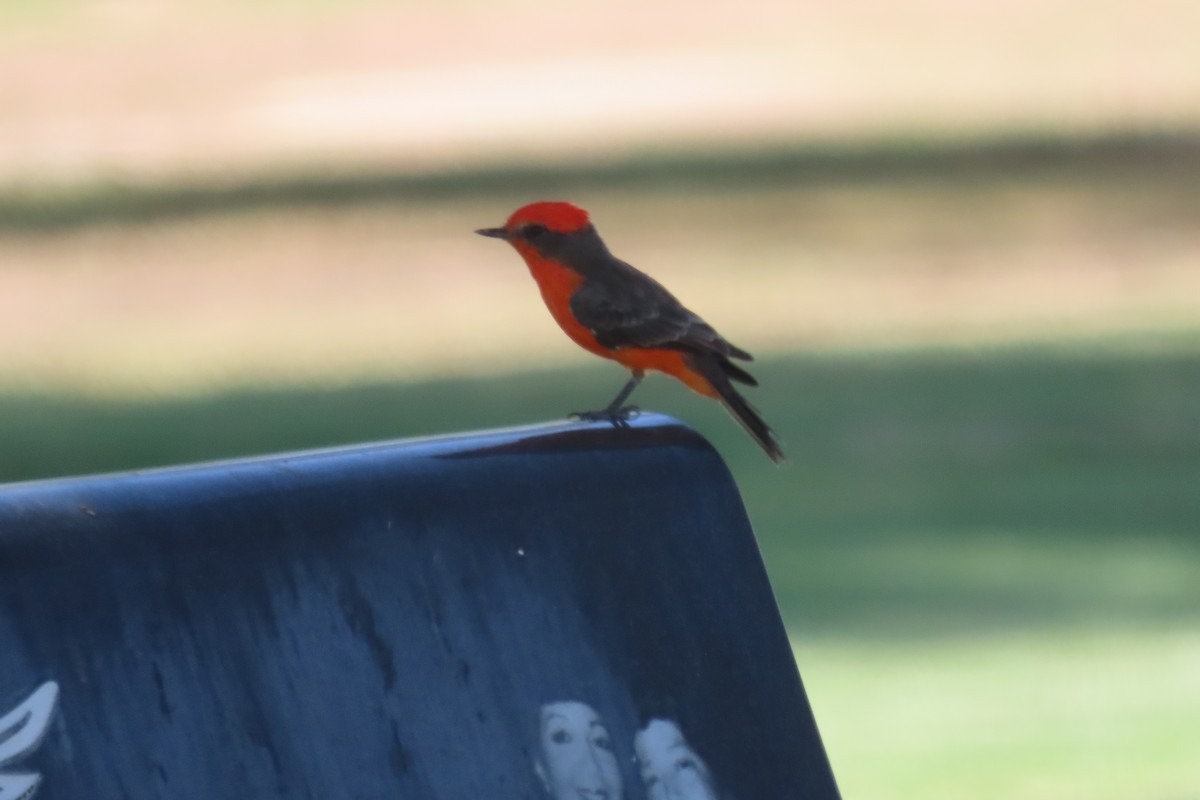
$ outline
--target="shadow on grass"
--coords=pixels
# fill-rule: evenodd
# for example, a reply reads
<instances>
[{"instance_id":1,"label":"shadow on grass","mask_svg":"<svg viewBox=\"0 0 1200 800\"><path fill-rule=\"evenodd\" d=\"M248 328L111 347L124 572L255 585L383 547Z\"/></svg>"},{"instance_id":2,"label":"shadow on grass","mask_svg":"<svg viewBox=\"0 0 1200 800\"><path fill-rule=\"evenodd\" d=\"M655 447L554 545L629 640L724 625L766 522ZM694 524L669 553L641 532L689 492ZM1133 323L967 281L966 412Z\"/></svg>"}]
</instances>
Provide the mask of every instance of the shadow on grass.
<instances>
[{"instance_id":1,"label":"shadow on grass","mask_svg":"<svg viewBox=\"0 0 1200 800\"><path fill-rule=\"evenodd\" d=\"M585 188L617 188L648 192L738 186L812 185L905 180L972 182L1006 181L1031 175L1082 176L1097 180L1137 181L1150 174L1157 183L1173 183L1190 198L1200 169L1200 135L1191 131L1151 133L1123 132L1086 137L1030 135L969 142L888 141L854 146L802 144L705 151L649 150L605 161L576 164L515 164L422 172L409 171L246 176L227 182L160 185L101 183L58 192L16 188L0 193L0 231L49 231L106 223L138 223L209 214L226 214L266 208L335 207L496 195L570 196Z\"/></svg>"},{"instance_id":2,"label":"shadow on grass","mask_svg":"<svg viewBox=\"0 0 1200 800\"><path fill-rule=\"evenodd\" d=\"M914 355L773 359L759 365L763 386L754 399L788 443L791 465L776 470L717 407L661 379L648 381L637 402L685 419L715 441L740 483L787 621L795 630L878 636L977 634L1070 625L1147 626L1195 621L1200 592L1200 357L1183 354L1151 356L1071 355L1011 351L987 356ZM621 380L616 370L599 369L334 389L258 390L153 402L115 402L56 396L0 395L0 481L113 470L537 421L607 398Z\"/></svg>"}]
</instances>

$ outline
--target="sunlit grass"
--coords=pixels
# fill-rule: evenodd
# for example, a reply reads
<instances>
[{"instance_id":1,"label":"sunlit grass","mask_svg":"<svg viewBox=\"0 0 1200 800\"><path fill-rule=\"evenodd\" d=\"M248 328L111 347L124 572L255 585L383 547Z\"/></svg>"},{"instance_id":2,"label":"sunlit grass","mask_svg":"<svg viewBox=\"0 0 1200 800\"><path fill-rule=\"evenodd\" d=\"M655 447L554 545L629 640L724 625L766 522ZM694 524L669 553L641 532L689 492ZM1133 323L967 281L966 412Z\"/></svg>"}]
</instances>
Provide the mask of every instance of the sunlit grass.
<instances>
[{"instance_id":1,"label":"sunlit grass","mask_svg":"<svg viewBox=\"0 0 1200 800\"><path fill-rule=\"evenodd\" d=\"M1200 625L1122 629L1075 628L1001 636L984 634L946 639L899 639L862 642L795 637L796 654L844 796L872 800L978 798L982 800L1108 800L1191 797L1200 783L1200 766L1193 756L1200 748Z\"/></svg>"}]
</instances>

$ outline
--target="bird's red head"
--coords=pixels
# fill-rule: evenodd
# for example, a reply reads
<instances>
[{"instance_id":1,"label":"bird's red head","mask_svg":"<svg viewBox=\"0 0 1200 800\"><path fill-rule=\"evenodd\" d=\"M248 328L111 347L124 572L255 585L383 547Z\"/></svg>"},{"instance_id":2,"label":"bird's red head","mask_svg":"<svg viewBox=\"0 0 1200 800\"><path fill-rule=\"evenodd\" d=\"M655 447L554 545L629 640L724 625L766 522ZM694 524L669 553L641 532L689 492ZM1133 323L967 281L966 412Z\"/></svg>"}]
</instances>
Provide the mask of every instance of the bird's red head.
<instances>
[{"instance_id":1,"label":"bird's red head","mask_svg":"<svg viewBox=\"0 0 1200 800\"><path fill-rule=\"evenodd\" d=\"M528 250L529 243L534 241L540 234L550 233L559 234L573 234L590 228L590 221L587 212L578 207L566 202L544 201L526 205L513 212L503 227L477 230L480 235L507 240L517 248L524 256L534 251Z\"/></svg>"},{"instance_id":2,"label":"bird's red head","mask_svg":"<svg viewBox=\"0 0 1200 800\"><path fill-rule=\"evenodd\" d=\"M524 225L540 225L553 232L562 233L571 233L587 227L590 223L589 216L585 210L566 202L544 201L529 204L515 211L506 222L505 229L512 231Z\"/></svg>"}]
</instances>

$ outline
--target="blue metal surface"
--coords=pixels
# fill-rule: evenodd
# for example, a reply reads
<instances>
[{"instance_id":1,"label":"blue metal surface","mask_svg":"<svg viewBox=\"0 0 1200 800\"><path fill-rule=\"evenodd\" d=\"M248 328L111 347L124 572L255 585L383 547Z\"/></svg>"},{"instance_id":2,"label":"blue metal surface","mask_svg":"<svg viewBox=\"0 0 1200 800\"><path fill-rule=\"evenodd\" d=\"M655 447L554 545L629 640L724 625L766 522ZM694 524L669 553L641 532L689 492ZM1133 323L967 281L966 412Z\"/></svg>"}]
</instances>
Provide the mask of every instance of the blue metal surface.
<instances>
[{"instance_id":1,"label":"blue metal surface","mask_svg":"<svg viewBox=\"0 0 1200 800\"><path fill-rule=\"evenodd\" d=\"M36 798L538 798L557 795L548 772L545 709L567 700L594 710L603 723L617 777L588 797L653 798L647 723L668 719L722 798L832 798L838 796L739 495L723 462L700 436L671 419L648 415L622 431L606 425L561 424L440 439L391 443L136 473L0 487L0 717L49 680L58 684L58 710L40 747L0 771L42 774ZM700 766L678 768L699 787Z\"/></svg>"}]
</instances>

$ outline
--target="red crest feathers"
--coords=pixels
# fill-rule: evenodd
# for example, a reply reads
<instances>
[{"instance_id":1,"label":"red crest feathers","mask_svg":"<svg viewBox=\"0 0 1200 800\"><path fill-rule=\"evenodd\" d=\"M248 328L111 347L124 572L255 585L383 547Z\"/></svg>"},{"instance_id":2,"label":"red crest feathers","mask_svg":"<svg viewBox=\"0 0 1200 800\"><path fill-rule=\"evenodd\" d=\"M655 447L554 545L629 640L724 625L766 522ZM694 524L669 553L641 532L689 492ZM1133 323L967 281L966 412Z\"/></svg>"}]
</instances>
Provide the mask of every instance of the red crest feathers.
<instances>
[{"instance_id":1,"label":"red crest feathers","mask_svg":"<svg viewBox=\"0 0 1200 800\"><path fill-rule=\"evenodd\" d=\"M522 225L534 224L541 225L549 230L561 233L570 233L586 227L591 223L587 212L569 203L545 201L528 204L514 212L507 221L506 228L510 230Z\"/></svg>"}]
</instances>

